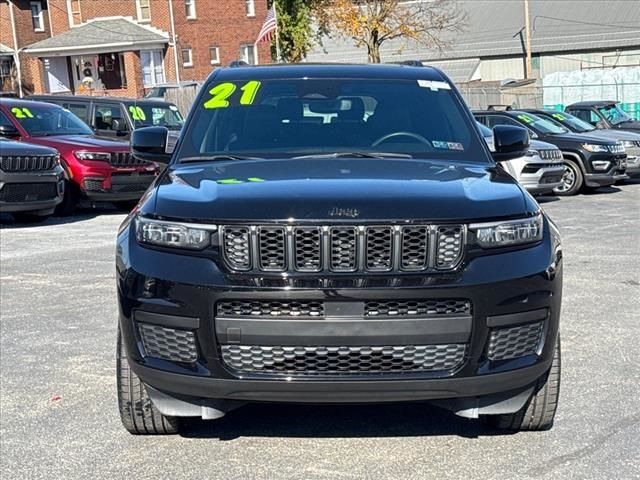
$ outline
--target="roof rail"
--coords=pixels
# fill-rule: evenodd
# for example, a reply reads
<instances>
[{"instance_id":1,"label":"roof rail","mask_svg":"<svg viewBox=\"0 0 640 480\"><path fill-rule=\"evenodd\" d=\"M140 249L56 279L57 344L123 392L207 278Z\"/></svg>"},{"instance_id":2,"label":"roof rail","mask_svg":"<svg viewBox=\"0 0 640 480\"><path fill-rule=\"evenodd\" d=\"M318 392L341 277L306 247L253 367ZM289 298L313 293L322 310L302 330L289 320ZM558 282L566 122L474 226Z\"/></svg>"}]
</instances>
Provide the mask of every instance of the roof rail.
<instances>
[{"instance_id":1,"label":"roof rail","mask_svg":"<svg viewBox=\"0 0 640 480\"><path fill-rule=\"evenodd\" d=\"M243 60L235 60L231 62L230 61L229 67L231 68L235 68L249 66L251 65L247 62Z\"/></svg>"},{"instance_id":2,"label":"roof rail","mask_svg":"<svg viewBox=\"0 0 640 480\"><path fill-rule=\"evenodd\" d=\"M423 67L424 63L418 60L403 60L405 61L396 62L392 62L402 65L417 67Z\"/></svg>"}]
</instances>

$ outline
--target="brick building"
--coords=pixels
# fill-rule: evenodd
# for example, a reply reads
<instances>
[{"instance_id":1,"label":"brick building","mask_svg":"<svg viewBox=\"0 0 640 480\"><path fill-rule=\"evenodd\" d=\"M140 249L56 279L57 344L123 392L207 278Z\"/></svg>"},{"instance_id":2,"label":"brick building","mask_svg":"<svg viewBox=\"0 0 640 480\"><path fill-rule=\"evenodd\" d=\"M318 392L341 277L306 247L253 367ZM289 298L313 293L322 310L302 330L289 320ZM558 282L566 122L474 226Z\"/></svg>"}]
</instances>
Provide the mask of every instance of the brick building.
<instances>
[{"instance_id":1,"label":"brick building","mask_svg":"<svg viewBox=\"0 0 640 480\"><path fill-rule=\"evenodd\" d=\"M157 84L202 80L216 67L240 59L253 63L266 63L270 61L269 45L265 44L253 45L267 13L267 0L0 0L0 88L27 93L87 93L123 96L141 96L149 88Z\"/></svg>"}]
</instances>

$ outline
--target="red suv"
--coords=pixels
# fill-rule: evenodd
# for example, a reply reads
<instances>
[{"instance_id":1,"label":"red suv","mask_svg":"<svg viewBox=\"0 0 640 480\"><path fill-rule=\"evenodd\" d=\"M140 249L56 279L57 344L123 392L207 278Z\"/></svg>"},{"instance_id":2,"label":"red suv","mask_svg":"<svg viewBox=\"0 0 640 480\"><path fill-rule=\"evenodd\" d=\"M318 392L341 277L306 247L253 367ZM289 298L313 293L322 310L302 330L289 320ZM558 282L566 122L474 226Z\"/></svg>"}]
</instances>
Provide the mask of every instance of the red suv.
<instances>
[{"instance_id":1,"label":"red suv","mask_svg":"<svg viewBox=\"0 0 640 480\"><path fill-rule=\"evenodd\" d=\"M155 164L137 160L132 157L128 143L96 137L91 129L71 112L53 104L15 99L0 99L0 135L8 138L27 141L31 143L52 147L59 151L62 165L67 175L64 198L58 209L59 214L67 215L73 212L78 202L82 200L111 202L122 208L128 208L139 199L158 173L158 168Z\"/></svg>"}]
</instances>

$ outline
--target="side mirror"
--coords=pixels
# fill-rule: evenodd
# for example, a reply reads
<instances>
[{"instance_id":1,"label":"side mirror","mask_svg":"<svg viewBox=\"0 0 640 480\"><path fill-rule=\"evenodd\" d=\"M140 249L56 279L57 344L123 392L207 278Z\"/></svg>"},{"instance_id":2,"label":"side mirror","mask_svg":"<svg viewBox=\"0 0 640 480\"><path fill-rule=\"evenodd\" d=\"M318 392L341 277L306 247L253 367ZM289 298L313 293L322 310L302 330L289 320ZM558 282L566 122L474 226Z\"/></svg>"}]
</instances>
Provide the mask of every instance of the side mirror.
<instances>
[{"instance_id":1,"label":"side mirror","mask_svg":"<svg viewBox=\"0 0 640 480\"><path fill-rule=\"evenodd\" d=\"M12 125L0 125L0 136L8 138L19 138L21 135L17 128Z\"/></svg>"},{"instance_id":2,"label":"side mirror","mask_svg":"<svg viewBox=\"0 0 640 480\"><path fill-rule=\"evenodd\" d=\"M140 160L165 164L169 163L171 158L171 154L167 152L168 128L160 126L151 126L137 129L133 131L131 138L131 147L132 153L135 158Z\"/></svg>"},{"instance_id":3,"label":"side mirror","mask_svg":"<svg viewBox=\"0 0 640 480\"><path fill-rule=\"evenodd\" d=\"M494 144L495 150L493 153L494 160L498 162L505 161L520 157L525 155L529 149L530 141L528 130L520 127L504 125L499 125L494 127Z\"/></svg>"},{"instance_id":4,"label":"side mirror","mask_svg":"<svg viewBox=\"0 0 640 480\"><path fill-rule=\"evenodd\" d=\"M116 131L118 133L123 133L127 130L126 125L122 120L117 119L113 119L111 125L112 130Z\"/></svg>"}]
</instances>

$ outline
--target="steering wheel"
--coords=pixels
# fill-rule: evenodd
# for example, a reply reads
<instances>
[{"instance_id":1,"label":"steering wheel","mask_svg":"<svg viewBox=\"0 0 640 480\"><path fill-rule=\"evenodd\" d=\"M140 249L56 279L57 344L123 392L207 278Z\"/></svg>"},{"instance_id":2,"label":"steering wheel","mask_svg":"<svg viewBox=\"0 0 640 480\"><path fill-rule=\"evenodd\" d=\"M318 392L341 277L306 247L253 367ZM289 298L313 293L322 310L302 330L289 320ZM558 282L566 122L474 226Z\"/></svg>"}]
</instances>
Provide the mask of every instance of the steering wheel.
<instances>
[{"instance_id":1,"label":"steering wheel","mask_svg":"<svg viewBox=\"0 0 640 480\"><path fill-rule=\"evenodd\" d=\"M424 144L432 148L431 142L427 139L421 135L412 132L404 131L397 131L399 132L394 132L383 136L378 139L374 142L373 142L371 146L375 147L393 138L401 136L409 137L419 141Z\"/></svg>"}]
</instances>

